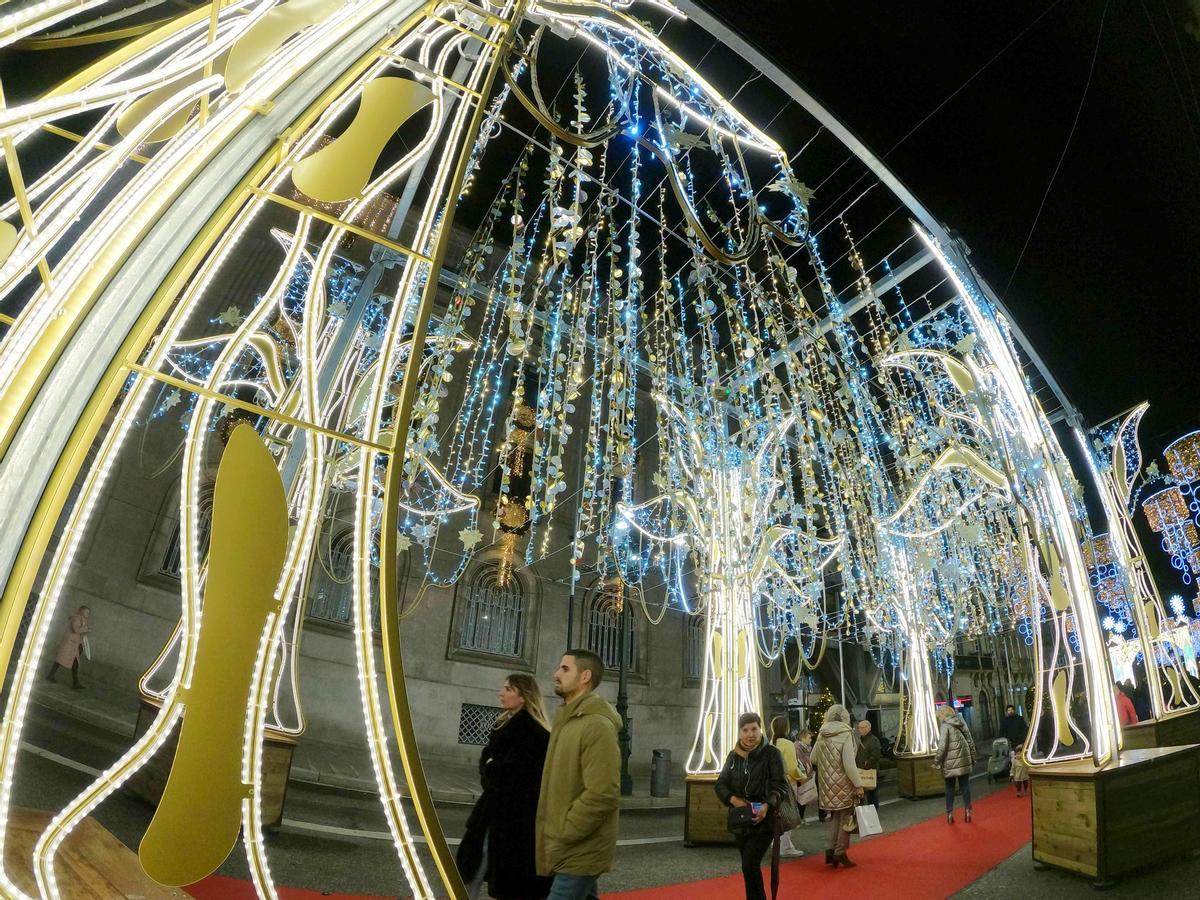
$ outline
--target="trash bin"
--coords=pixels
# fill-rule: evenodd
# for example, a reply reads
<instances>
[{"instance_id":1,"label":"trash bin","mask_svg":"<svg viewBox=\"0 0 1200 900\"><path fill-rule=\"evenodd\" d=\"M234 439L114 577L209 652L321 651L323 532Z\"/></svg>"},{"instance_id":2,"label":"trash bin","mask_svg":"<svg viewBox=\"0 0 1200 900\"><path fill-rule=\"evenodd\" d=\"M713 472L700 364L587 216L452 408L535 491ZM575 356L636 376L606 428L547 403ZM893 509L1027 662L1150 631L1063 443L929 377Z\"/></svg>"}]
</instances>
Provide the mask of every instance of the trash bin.
<instances>
[{"instance_id":1,"label":"trash bin","mask_svg":"<svg viewBox=\"0 0 1200 900\"><path fill-rule=\"evenodd\" d=\"M671 755L670 749L653 749L652 755L651 788L650 793L652 797L669 797L670 793L671 773L670 773Z\"/></svg>"}]
</instances>

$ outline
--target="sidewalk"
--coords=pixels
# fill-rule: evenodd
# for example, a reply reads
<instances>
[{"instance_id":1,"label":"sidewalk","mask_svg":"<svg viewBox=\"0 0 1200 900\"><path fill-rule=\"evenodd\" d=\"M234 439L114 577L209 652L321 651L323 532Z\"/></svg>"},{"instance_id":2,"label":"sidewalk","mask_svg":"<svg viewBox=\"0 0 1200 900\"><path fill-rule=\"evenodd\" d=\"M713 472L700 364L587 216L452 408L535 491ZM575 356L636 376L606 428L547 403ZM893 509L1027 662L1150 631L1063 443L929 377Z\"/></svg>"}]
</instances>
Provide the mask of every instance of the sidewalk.
<instances>
[{"instance_id":1,"label":"sidewalk","mask_svg":"<svg viewBox=\"0 0 1200 900\"><path fill-rule=\"evenodd\" d=\"M33 703L52 713L89 724L125 738L133 738L140 702L137 695L96 682L90 683L82 690L71 690L67 678L60 673L61 683L39 682L32 697ZM289 777L290 782L366 794L375 794L378 790L367 746L326 743L303 737L296 746ZM477 766L443 758L430 757L424 760L425 772L433 799L438 802L473 804L481 794ZM634 794L621 799L622 809L683 809L685 802L685 788L682 770L673 776L669 798L656 798L649 795L649 775L634 775ZM400 791L407 796L403 783Z\"/></svg>"}]
</instances>

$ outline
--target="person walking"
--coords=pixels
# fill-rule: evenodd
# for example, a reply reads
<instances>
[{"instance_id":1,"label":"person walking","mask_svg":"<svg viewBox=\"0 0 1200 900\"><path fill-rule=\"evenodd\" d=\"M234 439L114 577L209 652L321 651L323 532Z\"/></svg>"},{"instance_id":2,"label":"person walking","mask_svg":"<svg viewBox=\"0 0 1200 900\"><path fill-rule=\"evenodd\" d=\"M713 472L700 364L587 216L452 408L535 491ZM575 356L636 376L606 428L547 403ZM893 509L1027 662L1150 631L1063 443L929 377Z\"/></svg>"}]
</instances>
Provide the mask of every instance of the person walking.
<instances>
[{"instance_id":1,"label":"person walking","mask_svg":"<svg viewBox=\"0 0 1200 900\"><path fill-rule=\"evenodd\" d=\"M90 619L90 607L83 605L78 608L77 612L69 617L64 635L57 649L54 661L46 675L46 680L54 682L59 667L71 670L73 689L84 689L78 677L79 659L91 630Z\"/></svg>"},{"instance_id":2,"label":"person walking","mask_svg":"<svg viewBox=\"0 0 1200 900\"><path fill-rule=\"evenodd\" d=\"M812 751L812 760L818 772L818 806L829 813L830 827L826 853L826 864L836 868L840 865L849 868L857 866L847 855L851 833L845 829L854 819L854 807L864 794L857 768L855 737L850 725L850 714L842 704L833 704L825 713L823 722Z\"/></svg>"},{"instance_id":3,"label":"person walking","mask_svg":"<svg viewBox=\"0 0 1200 900\"><path fill-rule=\"evenodd\" d=\"M788 737L788 723L784 716L776 716L771 721L772 744L780 753L783 765L785 779L798 805L798 790L806 777L800 770L796 754L795 743ZM795 830L781 833L780 856L792 858L803 856L803 851L796 846L794 839Z\"/></svg>"},{"instance_id":4,"label":"person walking","mask_svg":"<svg viewBox=\"0 0 1200 900\"><path fill-rule=\"evenodd\" d=\"M1139 717L1132 700L1120 684L1114 684L1113 691L1120 726L1133 725L1138 723Z\"/></svg>"},{"instance_id":5,"label":"person walking","mask_svg":"<svg viewBox=\"0 0 1200 900\"><path fill-rule=\"evenodd\" d=\"M860 740L856 755L856 761L857 767L860 771L860 778L864 783L865 801L874 806L877 812L879 807L877 779L882 750L881 744L877 736L872 733L872 724L865 719L859 722L857 727ZM862 773L871 773L863 778Z\"/></svg>"},{"instance_id":6,"label":"person walking","mask_svg":"<svg viewBox=\"0 0 1200 900\"><path fill-rule=\"evenodd\" d=\"M811 761L812 733L806 729L800 732L794 745L799 769L804 777L797 792L798 809L802 827L805 823L805 807L809 804L817 801L817 782L814 768Z\"/></svg>"},{"instance_id":7,"label":"person walking","mask_svg":"<svg viewBox=\"0 0 1200 900\"><path fill-rule=\"evenodd\" d=\"M1013 705L1007 705L1005 716L1001 724L1001 734L1008 741L1011 748L1015 748L1025 743L1028 733L1028 725L1023 717L1019 715Z\"/></svg>"},{"instance_id":8,"label":"person walking","mask_svg":"<svg viewBox=\"0 0 1200 900\"><path fill-rule=\"evenodd\" d=\"M540 900L549 894L551 880L536 873L535 826L540 788L549 738L549 728L538 683L526 673L511 673L498 693L502 711L478 760L482 792L467 821L465 833L455 858L471 899L478 897L485 881L491 897L501 900Z\"/></svg>"},{"instance_id":9,"label":"person walking","mask_svg":"<svg viewBox=\"0 0 1200 900\"><path fill-rule=\"evenodd\" d=\"M1029 794L1029 768L1025 758L1025 748L1023 743L1015 748L1013 752L1011 766L1011 777L1016 787L1016 795L1020 797Z\"/></svg>"},{"instance_id":10,"label":"person walking","mask_svg":"<svg viewBox=\"0 0 1200 900\"><path fill-rule=\"evenodd\" d=\"M948 824L954 824L954 803L956 782L962 794L966 822L972 822L972 804L970 788L970 776L976 761L976 750L970 731L962 717L948 704L938 708L937 715L939 722L939 748L935 766L940 769L945 780L945 793Z\"/></svg>"},{"instance_id":11,"label":"person walking","mask_svg":"<svg viewBox=\"0 0 1200 900\"><path fill-rule=\"evenodd\" d=\"M554 877L549 896L553 900L587 900L599 897L598 878L612 867L618 833L620 757L617 736L623 722L612 706L595 692L604 674L603 660L590 650L575 649L565 652L554 677L555 692L564 702L556 715L550 736L536 816L536 844L537 874Z\"/></svg>"},{"instance_id":12,"label":"person walking","mask_svg":"<svg viewBox=\"0 0 1200 900\"><path fill-rule=\"evenodd\" d=\"M741 866L747 900L765 900L766 894L761 872L762 860L774 837L773 811L778 810L789 787L784 771L783 759L779 750L766 741L761 728L761 718L757 713L747 712L739 717L738 742L726 758L714 789L719 800L731 810L728 826L741 856Z\"/></svg>"}]
</instances>

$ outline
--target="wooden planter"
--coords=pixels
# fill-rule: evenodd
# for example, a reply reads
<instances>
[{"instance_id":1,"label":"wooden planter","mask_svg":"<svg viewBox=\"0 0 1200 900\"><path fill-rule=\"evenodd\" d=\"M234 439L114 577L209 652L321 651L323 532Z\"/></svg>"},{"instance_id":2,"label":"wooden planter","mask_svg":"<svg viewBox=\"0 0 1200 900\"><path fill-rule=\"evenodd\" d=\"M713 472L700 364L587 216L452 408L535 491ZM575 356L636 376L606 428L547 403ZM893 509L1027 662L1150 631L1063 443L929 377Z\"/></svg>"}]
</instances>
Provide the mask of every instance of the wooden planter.
<instances>
[{"instance_id":1,"label":"wooden planter","mask_svg":"<svg viewBox=\"0 0 1200 900\"><path fill-rule=\"evenodd\" d=\"M1032 852L1035 861L1088 876L1103 887L1132 870L1177 858L1200 847L1200 745L1122 751L1120 761L1097 768L1088 760L1031 767L1033 833Z\"/></svg>"},{"instance_id":2,"label":"wooden planter","mask_svg":"<svg viewBox=\"0 0 1200 900\"><path fill-rule=\"evenodd\" d=\"M186 900L192 896L180 888L164 887L145 874L136 855L90 816L81 821L65 840L57 852L56 867L61 896L65 898L140 898L144 900ZM39 892L31 864L35 843L52 819L52 813L15 807L10 811L4 852L7 871L17 887L31 896L38 896Z\"/></svg>"},{"instance_id":3,"label":"wooden planter","mask_svg":"<svg viewBox=\"0 0 1200 900\"><path fill-rule=\"evenodd\" d=\"M684 833L684 846L693 846L703 844L734 844L733 835L726 829L728 809L717 798L714 789L718 776L714 774L687 775Z\"/></svg>"},{"instance_id":4,"label":"wooden planter","mask_svg":"<svg viewBox=\"0 0 1200 900\"><path fill-rule=\"evenodd\" d=\"M1200 743L1200 709L1176 714L1158 721L1150 720L1122 728L1123 745L1125 749L1144 749L1158 747L1172 747Z\"/></svg>"},{"instance_id":5,"label":"wooden planter","mask_svg":"<svg viewBox=\"0 0 1200 900\"><path fill-rule=\"evenodd\" d=\"M264 741L262 764L261 800L263 821L267 827L276 827L281 824L287 784L295 746L295 738L267 729ZM161 798L174 758L178 737L178 727L175 732L144 766L128 780L125 787L131 794L156 806ZM161 708L157 702L143 698L135 730L135 739L144 734Z\"/></svg>"},{"instance_id":6,"label":"wooden planter","mask_svg":"<svg viewBox=\"0 0 1200 900\"><path fill-rule=\"evenodd\" d=\"M944 779L940 771L933 764L937 754L897 754L895 758L899 782L899 796L911 799L917 799L944 795L945 789Z\"/></svg>"}]
</instances>

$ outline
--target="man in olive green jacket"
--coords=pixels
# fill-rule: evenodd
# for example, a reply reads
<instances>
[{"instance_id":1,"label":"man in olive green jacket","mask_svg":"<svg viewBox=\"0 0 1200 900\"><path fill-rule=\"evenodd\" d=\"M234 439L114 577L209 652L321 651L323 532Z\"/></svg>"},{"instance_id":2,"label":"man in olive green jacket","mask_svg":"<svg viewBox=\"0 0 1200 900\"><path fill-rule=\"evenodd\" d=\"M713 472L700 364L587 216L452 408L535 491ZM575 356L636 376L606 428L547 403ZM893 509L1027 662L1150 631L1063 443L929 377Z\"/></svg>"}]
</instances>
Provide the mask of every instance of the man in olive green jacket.
<instances>
[{"instance_id":1,"label":"man in olive green jacket","mask_svg":"<svg viewBox=\"0 0 1200 900\"><path fill-rule=\"evenodd\" d=\"M555 676L555 692L565 700L553 723L542 779L536 823L537 873L555 876L549 900L583 900L599 896L598 877L612 868L618 831L620 760L617 733L623 722L610 704L593 692L603 677L603 661L588 650L569 650L563 657Z\"/></svg>"}]
</instances>

